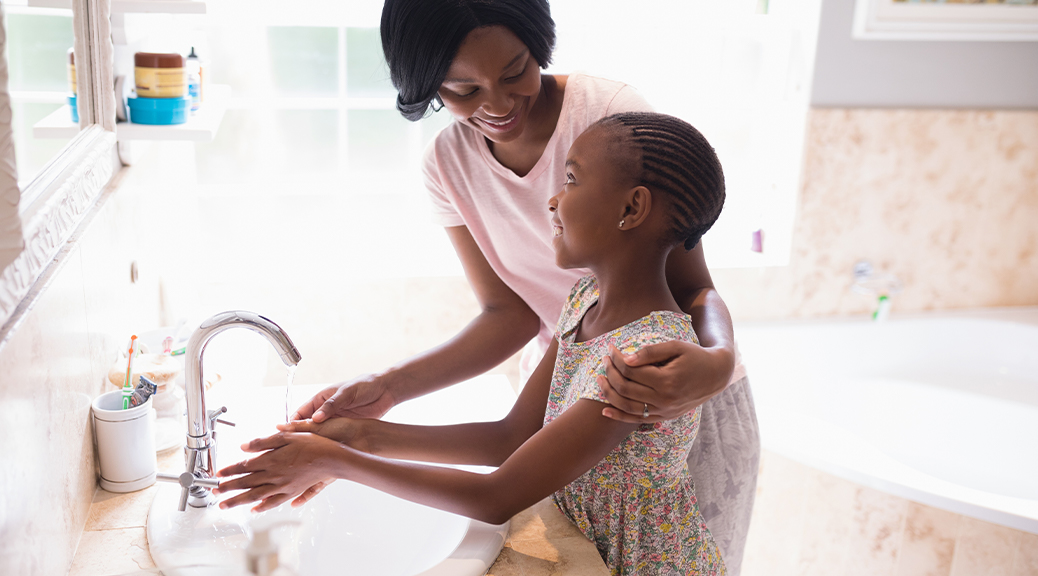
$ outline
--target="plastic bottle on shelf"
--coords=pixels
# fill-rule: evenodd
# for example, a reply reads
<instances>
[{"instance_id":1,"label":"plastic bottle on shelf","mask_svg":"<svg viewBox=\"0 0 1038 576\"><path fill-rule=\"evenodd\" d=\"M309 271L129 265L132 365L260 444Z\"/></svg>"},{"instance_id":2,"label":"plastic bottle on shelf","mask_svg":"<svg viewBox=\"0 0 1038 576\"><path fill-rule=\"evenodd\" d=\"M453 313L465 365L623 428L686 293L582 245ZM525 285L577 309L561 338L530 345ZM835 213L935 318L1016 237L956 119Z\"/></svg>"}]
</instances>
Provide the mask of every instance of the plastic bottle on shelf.
<instances>
[{"instance_id":1,"label":"plastic bottle on shelf","mask_svg":"<svg viewBox=\"0 0 1038 576\"><path fill-rule=\"evenodd\" d=\"M188 91L192 101L191 112L196 112L201 106L203 99L203 71L201 59L196 55L194 46L191 50L186 60Z\"/></svg>"}]
</instances>

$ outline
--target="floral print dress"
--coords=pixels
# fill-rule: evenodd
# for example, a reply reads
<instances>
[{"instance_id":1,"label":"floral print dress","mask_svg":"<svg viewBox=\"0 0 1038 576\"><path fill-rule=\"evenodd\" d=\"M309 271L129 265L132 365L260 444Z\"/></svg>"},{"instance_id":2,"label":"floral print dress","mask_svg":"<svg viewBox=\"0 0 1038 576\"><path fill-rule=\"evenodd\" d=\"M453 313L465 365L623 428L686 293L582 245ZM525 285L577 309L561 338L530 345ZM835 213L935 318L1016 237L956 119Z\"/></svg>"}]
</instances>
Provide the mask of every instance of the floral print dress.
<instances>
[{"instance_id":1,"label":"floral print dress","mask_svg":"<svg viewBox=\"0 0 1038 576\"><path fill-rule=\"evenodd\" d=\"M551 496L554 503L596 546L613 575L725 575L724 562L700 513L686 461L698 428L701 407L675 420L641 425L596 466ZM573 289L555 331L559 344L544 422L549 423L582 398L606 402L595 377L605 372L601 360L607 354L610 343L628 355L645 346L672 340L698 343L687 314L660 310L597 338L575 343L575 334L585 313L598 299L598 286L593 274L582 278Z\"/></svg>"}]
</instances>

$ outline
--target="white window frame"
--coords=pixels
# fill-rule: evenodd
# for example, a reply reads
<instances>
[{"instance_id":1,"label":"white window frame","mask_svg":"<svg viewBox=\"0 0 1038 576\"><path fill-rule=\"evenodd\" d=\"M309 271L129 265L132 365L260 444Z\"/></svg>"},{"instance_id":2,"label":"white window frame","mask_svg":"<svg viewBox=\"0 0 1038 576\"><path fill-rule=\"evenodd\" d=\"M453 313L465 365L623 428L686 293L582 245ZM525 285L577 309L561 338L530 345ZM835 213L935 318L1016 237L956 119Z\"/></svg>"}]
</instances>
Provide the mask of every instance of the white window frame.
<instances>
[{"instance_id":1,"label":"white window frame","mask_svg":"<svg viewBox=\"0 0 1038 576\"><path fill-rule=\"evenodd\" d=\"M6 56L2 54L7 40L0 30L0 271L0 346L12 334L45 287L50 276L47 271L57 271L67 254L63 249L74 232L84 223L112 176L115 166L115 98L112 89L112 47L110 27L110 0L72 0L80 133L24 187L19 187L15 164Z\"/></svg>"}]
</instances>

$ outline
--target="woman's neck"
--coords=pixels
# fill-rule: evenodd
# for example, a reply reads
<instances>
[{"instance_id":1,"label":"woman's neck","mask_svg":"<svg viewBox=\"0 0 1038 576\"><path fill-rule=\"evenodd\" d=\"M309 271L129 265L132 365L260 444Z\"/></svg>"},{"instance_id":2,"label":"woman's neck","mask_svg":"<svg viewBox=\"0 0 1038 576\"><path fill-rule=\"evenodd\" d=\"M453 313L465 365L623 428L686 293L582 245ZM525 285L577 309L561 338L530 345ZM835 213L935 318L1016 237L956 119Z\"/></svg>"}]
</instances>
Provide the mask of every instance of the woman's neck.
<instances>
[{"instance_id":1,"label":"woman's neck","mask_svg":"<svg viewBox=\"0 0 1038 576\"><path fill-rule=\"evenodd\" d=\"M577 334L577 341L587 340L609 332L635 321L655 311L668 311L682 312L667 284L665 270L666 254L648 258L641 255L627 259L614 258L611 265L591 267L598 281L599 295L597 303L585 315Z\"/></svg>"},{"instance_id":2,"label":"woman's neck","mask_svg":"<svg viewBox=\"0 0 1038 576\"><path fill-rule=\"evenodd\" d=\"M550 75L542 75L541 90L530 112L529 123L522 135L513 142L497 143L487 140L487 144L492 154L499 163L521 177L529 173L540 159L557 127L561 113L567 77L557 77Z\"/></svg>"}]
</instances>

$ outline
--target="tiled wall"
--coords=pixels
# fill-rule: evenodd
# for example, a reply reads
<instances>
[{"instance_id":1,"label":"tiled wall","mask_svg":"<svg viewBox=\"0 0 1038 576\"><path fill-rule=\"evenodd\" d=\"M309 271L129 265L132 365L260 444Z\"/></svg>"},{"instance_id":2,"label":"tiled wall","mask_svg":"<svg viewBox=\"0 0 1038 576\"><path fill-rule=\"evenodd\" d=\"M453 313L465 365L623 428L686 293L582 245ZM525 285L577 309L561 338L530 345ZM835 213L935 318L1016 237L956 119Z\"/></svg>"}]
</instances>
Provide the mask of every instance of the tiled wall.
<instances>
[{"instance_id":1,"label":"tiled wall","mask_svg":"<svg viewBox=\"0 0 1038 576\"><path fill-rule=\"evenodd\" d=\"M860 314L870 311L873 301L850 292L852 269L858 259L869 259L878 270L895 273L904 283L904 291L893 299L893 312L997 306L1038 305L1038 111L974 111L813 109L809 116L802 191L799 200L789 267L713 270L715 283L736 318L751 319Z\"/></svg>"},{"instance_id":2,"label":"tiled wall","mask_svg":"<svg viewBox=\"0 0 1038 576\"><path fill-rule=\"evenodd\" d=\"M77 233L62 262L37 301L0 352L0 575L49 576L66 573L78 542L96 486L95 465L90 424L90 401L103 390L102 377L138 322L155 323L157 289L146 273L136 285L129 282L134 225L127 217L125 200L109 192L86 229Z\"/></svg>"},{"instance_id":3,"label":"tiled wall","mask_svg":"<svg viewBox=\"0 0 1038 576\"><path fill-rule=\"evenodd\" d=\"M837 478L766 451L762 458L761 472L743 569L744 576L972 576L982 574L998 574L1006 576L1038 576L1038 536L915 503Z\"/></svg>"}]
</instances>

